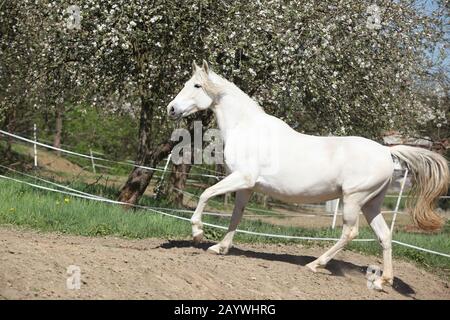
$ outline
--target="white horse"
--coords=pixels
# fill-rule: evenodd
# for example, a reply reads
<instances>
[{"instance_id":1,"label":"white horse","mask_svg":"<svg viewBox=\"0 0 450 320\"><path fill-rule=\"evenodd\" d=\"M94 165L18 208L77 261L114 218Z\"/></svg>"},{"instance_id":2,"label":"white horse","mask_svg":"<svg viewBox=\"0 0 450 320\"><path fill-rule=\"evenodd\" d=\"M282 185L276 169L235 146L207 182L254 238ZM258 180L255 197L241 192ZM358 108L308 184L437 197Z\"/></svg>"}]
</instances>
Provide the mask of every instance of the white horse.
<instances>
[{"instance_id":1,"label":"white horse","mask_svg":"<svg viewBox=\"0 0 450 320\"><path fill-rule=\"evenodd\" d=\"M393 284L393 272L391 256L391 232L379 211L392 176L394 168L392 156L396 157L406 164L414 175L416 203L411 211L413 220L423 229L436 229L442 226L443 220L432 210L438 197L447 191L449 176L447 161L438 154L424 149L406 146L387 147L371 140L360 137L318 137L298 133L281 120L265 113L257 103L233 84L210 70L205 60L201 69L193 62L193 76L167 108L168 114L174 120L202 110L213 109L225 144L224 154L226 164L230 174L218 183L206 189L201 195L196 209L191 219L194 242L199 242L203 238L202 213L207 202L213 196L236 191L235 205L228 231L223 240L207 250L212 253L226 254L231 246L234 235L252 191L258 191L279 199L298 203L317 202L342 197L344 205L343 214L343 229L341 237L332 247L317 259L306 266L316 273L317 268L325 266L344 246L358 235L358 218L361 210L374 231L383 249L383 274L377 284L380 288L383 283ZM266 152L261 158L261 148ZM267 162L267 156L271 156L271 160Z\"/></svg>"}]
</instances>

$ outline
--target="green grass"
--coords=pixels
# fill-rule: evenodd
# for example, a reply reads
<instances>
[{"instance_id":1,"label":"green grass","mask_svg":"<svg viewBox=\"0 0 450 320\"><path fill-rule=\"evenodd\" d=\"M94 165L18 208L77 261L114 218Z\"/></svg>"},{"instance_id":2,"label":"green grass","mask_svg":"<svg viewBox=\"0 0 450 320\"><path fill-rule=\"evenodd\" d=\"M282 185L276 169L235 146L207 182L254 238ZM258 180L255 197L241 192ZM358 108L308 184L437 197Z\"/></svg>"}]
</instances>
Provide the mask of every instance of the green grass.
<instances>
[{"instance_id":1,"label":"green grass","mask_svg":"<svg viewBox=\"0 0 450 320\"><path fill-rule=\"evenodd\" d=\"M145 210L130 210L126 211L118 205L109 204L86 200L40 190L14 182L0 179L0 224L7 224L33 228L43 231L55 231L72 234L88 236L99 236L112 235L130 238L140 238L155 237L167 239L189 239L191 231L189 223ZM330 228L312 229L283 226L276 226L257 220L244 219L238 228L257 232L301 236L326 237L340 237L340 230L331 230ZM394 239L437 251L446 253L450 252L450 223L439 233L431 235L401 232L395 232ZM394 256L414 262L433 270L448 277L450 276L450 259L399 246L394 244ZM288 240L276 238L269 238L253 235L237 234L236 241L241 242L288 243L299 242L308 245L330 246L329 242ZM70 186L76 189L114 199L118 193L116 189L99 185L88 185L78 182ZM380 248L378 243L370 243L352 242L347 248L366 254L380 255ZM222 238L225 232L205 226L205 234L208 239L216 241ZM145 196L140 203L149 206L160 206L167 207L169 204ZM203 221L228 226L228 218L205 216ZM361 228L359 238L374 238L373 232L367 228ZM188 213L181 216L189 217Z\"/></svg>"},{"instance_id":2,"label":"green grass","mask_svg":"<svg viewBox=\"0 0 450 320\"><path fill-rule=\"evenodd\" d=\"M396 205L397 201L398 194L391 194L396 197L390 197L390 195L384 199L383 204L383 208L387 209L388 210L394 210ZM407 198L406 197L402 197L402 198L399 205L399 209L400 211L405 209L405 206ZM407 191L406 193L403 195L407 195Z\"/></svg>"}]
</instances>

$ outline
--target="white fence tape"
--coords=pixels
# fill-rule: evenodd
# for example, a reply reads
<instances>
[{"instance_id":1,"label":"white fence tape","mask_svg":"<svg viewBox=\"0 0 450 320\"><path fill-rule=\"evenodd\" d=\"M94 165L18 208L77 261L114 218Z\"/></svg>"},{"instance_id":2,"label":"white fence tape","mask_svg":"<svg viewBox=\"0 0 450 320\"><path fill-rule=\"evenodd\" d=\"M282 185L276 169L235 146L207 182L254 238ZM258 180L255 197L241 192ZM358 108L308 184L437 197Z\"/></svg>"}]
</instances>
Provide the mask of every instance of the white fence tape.
<instances>
[{"instance_id":1,"label":"white fence tape","mask_svg":"<svg viewBox=\"0 0 450 320\"><path fill-rule=\"evenodd\" d=\"M99 197L92 195L82 194L78 192L72 192L59 190L31 183L3 175L0 175L0 178L9 180L36 188L48 191L72 196L85 199L113 204L117 204L131 206L140 209L146 210L166 216L185 221L190 221L190 219L158 210L146 206L138 205L131 205L127 203ZM320 241L337 241L337 238L317 237L290 236L286 235L263 233L237 229L236 231L240 233L252 235L276 238L299 240ZM403 246L425 252L450 258L450 254L443 253L405 243L393 239L392 242ZM228 228L224 226L203 222L203 224L207 226L223 230L227 230ZM365 242L372 242L376 239L355 239L352 241ZM44 178L42 181L46 181Z\"/></svg>"},{"instance_id":2,"label":"white fence tape","mask_svg":"<svg viewBox=\"0 0 450 320\"><path fill-rule=\"evenodd\" d=\"M443 256L449 258L450 258L450 254L447 254L431 250L413 245L402 242L396 240L392 240L392 242L403 246L415 249L421 251L437 255Z\"/></svg>"}]
</instances>

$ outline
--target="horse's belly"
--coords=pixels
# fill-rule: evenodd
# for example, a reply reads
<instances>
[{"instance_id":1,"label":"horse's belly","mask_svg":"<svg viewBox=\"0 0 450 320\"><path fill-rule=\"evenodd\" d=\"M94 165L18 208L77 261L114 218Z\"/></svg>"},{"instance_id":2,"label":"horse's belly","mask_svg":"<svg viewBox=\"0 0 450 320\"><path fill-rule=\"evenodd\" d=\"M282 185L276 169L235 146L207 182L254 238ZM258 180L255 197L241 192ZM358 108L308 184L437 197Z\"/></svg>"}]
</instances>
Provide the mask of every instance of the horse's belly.
<instances>
[{"instance_id":1,"label":"horse's belly","mask_svg":"<svg viewBox=\"0 0 450 320\"><path fill-rule=\"evenodd\" d=\"M268 195L282 201L294 203L316 203L338 198L341 196L341 188L336 185L330 185L328 182L321 185L307 186L304 187L300 186L278 186L273 184L265 183L265 181L258 181L255 185L254 190Z\"/></svg>"}]
</instances>

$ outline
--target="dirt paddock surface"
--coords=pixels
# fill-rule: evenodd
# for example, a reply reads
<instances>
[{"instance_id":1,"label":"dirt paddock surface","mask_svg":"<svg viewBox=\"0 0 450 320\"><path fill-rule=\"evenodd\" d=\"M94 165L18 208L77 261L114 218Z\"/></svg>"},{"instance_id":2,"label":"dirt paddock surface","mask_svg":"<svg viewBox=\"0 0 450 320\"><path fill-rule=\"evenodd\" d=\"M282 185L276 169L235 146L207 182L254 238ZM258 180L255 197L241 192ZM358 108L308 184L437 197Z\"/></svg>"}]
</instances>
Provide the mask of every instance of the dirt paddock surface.
<instances>
[{"instance_id":1,"label":"dirt paddock surface","mask_svg":"<svg viewBox=\"0 0 450 320\"><path fill-rule=\"evenodd\" d=\"M41 233L10 227L0 227L0 299L7 299L296 299L450 299L450 290L448 282L407 262L394 261L396 276L393 287L385 287L385 293L367 289L365 274L368 265L381 264L379 258L363 255L348 251L341 253L330 263L328 268L315 275L304 266L323 252L325 248L309 248L299 245L259 245L239 244L226 256L214 256L205 251L211 243L206 242L194 248L190 241L157 239L131 240L112 237L92 238L51 233ZM81 268L81 289L71 290L66 288L67 269L71 264Z\"/></svg>"}]
</instances>

